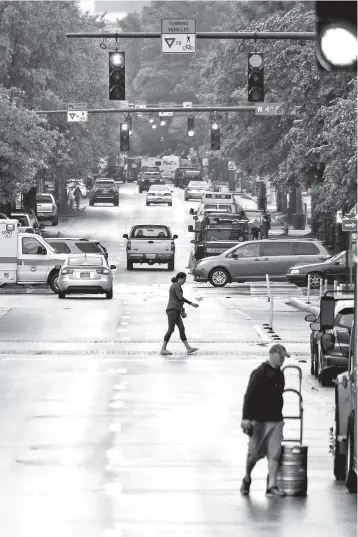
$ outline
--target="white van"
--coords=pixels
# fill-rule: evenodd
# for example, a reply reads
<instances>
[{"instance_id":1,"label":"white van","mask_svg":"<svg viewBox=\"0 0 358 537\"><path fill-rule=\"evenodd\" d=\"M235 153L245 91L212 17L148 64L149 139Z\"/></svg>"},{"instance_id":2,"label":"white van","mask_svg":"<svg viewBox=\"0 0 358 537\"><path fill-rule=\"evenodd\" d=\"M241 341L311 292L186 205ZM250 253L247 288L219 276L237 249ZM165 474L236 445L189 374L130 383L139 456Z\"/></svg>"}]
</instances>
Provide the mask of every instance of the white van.
<instances>
[{"instance_id":1,"label":"white van","mask_svg":"<svg viewBox=\"0 0 358 537\"><path fill-rule=\"evenodd\" d=\"M164 155L162 158L162 166L161 168L162 176L165 180L169 180L173 181L174 180L175 170L180 167L180 160L181 160L179 156L171 155Z\"/></svg>"},{"instance_id":2,"label":"white van","mask_svg":"<svg viewBox=\"0 0 358 537\"><path fill-rule=\"evenodd\" d=\"M202 199L197 211L191 208L189 212L190 215L196 215L200 218L203 215L205 211L212 210L237 214L240 212L240 208L236 201L235 201L233 193L225 192L214 192L206 191L203 195Z\"/></svg>"},{"instance_id":3,"label":"white van","mask_svg":"<svg viewBox=\"0 0 358 537\"><path fill-rule=\"evenodd\" d=\"M21 232L18 225L18 220L5 219L0 219L0 249L1 253L0 264L0 284L5 284L32 285L49 284L52 290L57 293L58 292L57 281L58 275L62 264L67 257L67 254L59 254L48 244L44 238L39 235Z\"/></svg>"}]
</instances>

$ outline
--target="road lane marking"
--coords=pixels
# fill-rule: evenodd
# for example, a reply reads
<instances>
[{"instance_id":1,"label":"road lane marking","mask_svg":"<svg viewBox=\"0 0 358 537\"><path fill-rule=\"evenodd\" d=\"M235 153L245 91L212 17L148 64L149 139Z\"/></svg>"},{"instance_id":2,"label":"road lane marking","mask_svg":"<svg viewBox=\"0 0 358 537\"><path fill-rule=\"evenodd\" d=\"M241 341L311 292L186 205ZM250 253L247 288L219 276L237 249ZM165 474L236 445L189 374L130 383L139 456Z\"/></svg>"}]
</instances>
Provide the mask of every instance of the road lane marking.
<instances>
[{"instance_id":1,"label":"road lane marking","mask_svg":"<svg viewBox=\"0 0 358 537\"><path fill-rule=\"evenodd\" d=\"M256 325L253 325L253 327L257 333L261 338L264 342L272 342L272 339L262 330L260 326Z\"/></svg>"}]
</instances>

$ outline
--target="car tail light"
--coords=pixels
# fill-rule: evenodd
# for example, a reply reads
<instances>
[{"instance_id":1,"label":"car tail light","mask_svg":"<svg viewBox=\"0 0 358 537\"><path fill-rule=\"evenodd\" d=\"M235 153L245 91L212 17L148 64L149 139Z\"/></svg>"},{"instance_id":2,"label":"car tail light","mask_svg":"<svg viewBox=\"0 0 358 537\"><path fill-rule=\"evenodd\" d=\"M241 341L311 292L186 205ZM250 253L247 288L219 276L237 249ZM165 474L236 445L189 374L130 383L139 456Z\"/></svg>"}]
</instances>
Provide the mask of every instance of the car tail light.
<instances>
[{"instance_id":1,"label":"car tail light","mask_svg":"<svg viewBox=\"0 0 358 537\"><path fill-rule=\"evenodd\" d=\"M127 250L131 250L131 241L127 241Z\"/></svg>"},{"instance_id":2,"label":"car tail light","mask_svg":"<svg viewBox=\"0 0 358 537\"><path fill-rule=\"evenodd\" d=\"M107 275L110 273L109 269L102 267L103 268L96 269L96 273L98 274L102 274Z\"/></svg>"},{"instance_id":3,"label":"car tail light","mask_svg":"<svg viewBox=\"0 0 358 537\"><path fill-rule=\"evenodd\" d=\"M74 269L64 268L65 269L61 269L61 274L65 275L69 274L73 274L74 273Z\"/></svg>"},{"instance_id":4,"label":"car tail light","mask_svg":"<svg viewBox=\"0 0 358 537\"><path fill-rule=\"evenodd\" d=\"M55 211L56 209L56 204L52 204L52 210Z\"/></svg>"},{"instance_id":5,"label":"car tail light","mask_svg":"<svg viewBox=\"0 0 358 537\"><path fill-rule=\"evenodd\" d=\"M171 196L171 194L169 193L164 193L164 196Z\"/></svg>"},{"instance_id":6,"label":"car tail light","mask_svg":"<svg viewBox=\"0 0 358 537\"><path fill-rule=\"evenodd\" d=\"M171 243L171 250L174 251L175 249L175 244L173 240Z\"/></svg>"},{"instance_id":7,"label":"car tail light","mask_svg":"<svg viewBox=\"0 0 358 537\"><path fill-rule=\"evenodd\" d=\"M152 196L152 197L156 195L153 193L149 193L148 196Z\"/></svg>"}]
</instances>

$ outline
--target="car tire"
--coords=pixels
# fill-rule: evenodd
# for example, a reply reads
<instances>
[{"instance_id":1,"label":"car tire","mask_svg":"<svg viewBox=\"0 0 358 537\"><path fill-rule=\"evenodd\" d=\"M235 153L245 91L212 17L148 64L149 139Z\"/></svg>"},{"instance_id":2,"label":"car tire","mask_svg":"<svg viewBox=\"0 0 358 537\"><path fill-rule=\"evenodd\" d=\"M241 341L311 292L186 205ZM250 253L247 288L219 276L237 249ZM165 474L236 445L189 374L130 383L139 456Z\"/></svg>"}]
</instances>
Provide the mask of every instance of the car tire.
<instances>
[{"instance_id":1,"label":"car tire","mask_svg":"<svg viewBox=\"0 0 358 537\"><path fill-rule=\"evenodd\" d=\"M65 299L66 295L65 292L59 291L58 296L59 299Z\"/></svg>"},{"instance_id":2,"label":"car tire","mask_svg":"<svg viewBox=\"0 0 358 537\"><path fill-rule=\"evenodd\" d=\"M326 387L331 385L331 374L329 370L323 369L324 370L319 370L318 376L318 380L322 387Z\"/></svg>"},{"instance_id":3,"label":"car tire","mask_svg":"<svg viewBox=\"0 0 358 537\"><path fill-rule=\"evenodd\" d=\"M118 207L119 206L119 202L117 201L113 203L113 206Z\"/></svg>"},{"instance_id":4,"label":"car tire","mask_svg":"<svg viewBox=\"0 0 358 537\"><path fill-rule=\"evenodd\" d=\"M94 202L92 201L90 201L89 204L89 206L94 206Z\"/></svg>"},{"instance_id":5,"label":"car tire","mask_svg":"<svg viewBox=\"0 0 358 537\"><path fill-rule=\"evenodd\" d=\"M127 259L127 270L133 270L133 261L131 261Z\"/></svg>"},{"instance_id":6,"label":"car tire","mask_svg":"<svg viewBox=\"0 0 358 537\"><path fill-rule=\"evenodd\" d=\"M315 349L314 360L314 373L313 373L315 378L318 378L318 353L317 349Z\"/></svg>"},{"instance_id":7,"label":"car tire","mask_svg":"<svg viewBox=\"0 0 358 537\"><path fill-rule=\"evenodd\" d=\"M357 476L355 472L353 467L354 455L354 447L353 430L352 419L349 419L347 429L347 452L345 470L345 483L347 490L351 493L357 493Z\"/></svg>"},{"instance_id":8,"label":"car tire","mask_svg":"<svg viewBox=\"0 0 358 537\"><path fill-rule=\"evenodd\" d=\"M225 269L220 267L216 267L210 272L209 277L209 281L212 286L217 287L224 287L230 281L230 277L228 271Z\"/></svg>"},{"instance_id":9,"label":"car tire","mask_svg":"<svg viewBox=\"0 0 358 537\"><path fill-rule=\"evenodd\" d=\"M168 203L168 206L171 207L172 205L172 203Z\"/></svg>"},{"instance_id":10,"label":"car tire","mask_svg":"<svg viewBox=\"0 0 358 537\"><path fill-rule=\"evenodd\" d=\"M139 188L138 191L140 193L144 192L143 191L143 190Z\"/></svg>"},{"instance_id":11,"label":"car tire","mask_svg":"<svg viewBox=\"0 0 358 537\"><path fill-rule=\"evenodd\" d=\"M337 437L339 430L339 416L337 400L337 387L335 387L335 418L333 430L334 460L334 465L333 472L336 480L341 481L345 479L346 473L346 454L339 454L339 443Z\"/></svg>"},{"instance_id":12,"label":"car tire","mask_svg":"<svg viewBox=\"0 0 358 537\"><path fill-rule=\"evenodd\" d=\"M310 278L311 285L311 289L319 289L320 287L320 279L323 278L322 274L318 272L312 272L307 275L307 280L306 284L308 285L308 278Z\"/></svg>"},{"instance_id":13,"label":"car tire","mask_svg":"<svg viewBox=\"0 0 358 537\"><path fill-rule=\"evenodd\" d=\"M315 365L314 366L315 362L315 353L313 348L311 351L311 364L310 371L311 375L315 376L314 375Z\"/></svg>"},{"instance_id":14,"label":"car tire","mask_svg":"<svg viewBox=\"0 0 358 537\"><path fill-rule=\"evenodd\" d=\"M57 220L53 220L52 222L52 226L57 226L59 222L58 218Z\"/></svg>"},{"instance_id":15,"label":"car tire","mask_svg":"<svg viewBox=\"0 0 358 537\"><path fill-rule=\"evenodd\" d=\"M113 297L113 288L111 288L110 291L106 292L106 299L112 299Z\"/></svg>"},{"instance_id":16,"label":"car tire","mask_svg":"<svg viewBox=\"0 0 358 537\"><path fill-rule=\"evenodd\" d=\"M58 292L59 294L59 289L57 281L59 276L59 271L55 271L51 273L48 279L48 284L49 284L52 291L57 294Z\"/></svg>"},{"instance_id":17,"label":"car tire","mask_svg":"<svg viewBox=\"0 0 358 537\"><path fill-rule=\"evenodd\" d=\"M150 203L148 202L146 202L146 206L150 206Z\"/></svg>"},{"instance_id":18,"label":"car tire","mask_svg":"<svg viewBox=\"0 0 358 537\"><path fill-rule=\"evenodd\" d=\"M175 263L174 261L170 261L168 264L168 271L174 271Z\"/></svg>"}]
</instances>

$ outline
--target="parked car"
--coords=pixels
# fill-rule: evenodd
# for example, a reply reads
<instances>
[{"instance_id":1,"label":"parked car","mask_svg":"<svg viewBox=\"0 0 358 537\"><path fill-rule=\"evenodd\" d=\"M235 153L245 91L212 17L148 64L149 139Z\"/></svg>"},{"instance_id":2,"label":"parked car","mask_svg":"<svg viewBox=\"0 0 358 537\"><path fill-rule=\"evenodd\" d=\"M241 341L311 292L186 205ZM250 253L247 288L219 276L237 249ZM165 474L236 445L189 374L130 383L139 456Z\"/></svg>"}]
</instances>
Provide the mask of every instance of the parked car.
<instances>
[{"instance_id":1,"label":"parked car","mask_svg":"<svg viewBox=\"0 0 358 537\"><path fill-rule=\"evenodd\" d=\"M347 280L346 275L346 252L344 251L322 262L305 265L296 265L290 268L286 278L290 282L298 286L308 286L308 278L310 278L310 287L317 290L320 286L320 279L326 279L330 283L336 280L340 282L344 282ZM353 261L353 254L350 252L349 259L349 263L352 263L353 271L355 275L356 265Z\"/></svg>"},{"instance_id":2,"label":"parked car","mask_svg":"<svg viewBox=\"0 0 358 537\"><path fill-rule=\"evenodd\" d=\"M175 170L174 179L174 187L184 188L188 186L189 182L193 180L198 181L203 180L203 176L201 171L195 167L180 167Z\"/></svg>"},{"instance_id":3,"label":"parked car","mask_svg":"<svg viewBox=\"0 0 358 537\"><path fill-rule=\"evenodd\" d=\"M127 239L127 270L132 270L134 263L147 264L151 265L156 264L168 264L168 270L173 272L175 261L175 239L179 237L172 234L170 228L164 225L150 225L137 225L132 228L130 234L124 234L123 237Z\"/></svg>"},{"instance_id":4,"label":"parked car","mask_svg":"<svg viewBox=\"0 0 358 537\"><path fill-rule=\"evenodd\" d=\"M95 203L102 202L112 202L114 206L119 206L119 192L117 187L113 179L100 178L102 179L96 179L94 186L89 195L89 205L93 207Z\"/></svg>"},{"instance_id":5,"label":"parked car","mask_svg":"<svg viewBox=\"0 0 358 537\"><path fill-rule=\"evenodd\" d=\"M190 199L197 199L201 200L204 192L208 190L209 186L207 182L201 181L190 181L187 187L185 188L184 193L184 200L186 201Z\"/></svg>"},{"instance_id":6,"label":"parked car","mask_svg":"<svg viewBox=\"0 0 358 537\"><path fill-rule=\"evenodd\" d=\"M39 221L51 221L53 227L54 226L58 225L59 218L58 215L58 209L54 198L52 194L48 193L36 193L37 213L37 217Z\"/></svg>"},{"instance_id":7,"label":"parked car","mask_svg":"<svg viewBox=\"0 0 358 537\"><path fill-rule=\"evenodd\" d=\"M107 260L103 255L93 254L88 254L77 255L70 254L63 264L57 280L59 291L58 295L60 299L64 299L67 294L105 294L107 299L113 299L113 280L112 269L116 269L115 265L109 266Z\"/></svg>"},{"instance_id":8,"label":"parked car","mask_svg":"<svg viewBox=\"0 0 358 537\"><path fill-rule=\"evenodd\" d=\"M311 323L310 345L311 353L311 374L316 377L322 386L326 386L330 384L335 377L340 373L347 370L351 331L352 327L354 310L354 301L353 296L346 295L335 299L334 325L331 333L325 333L324 337L334 339L334 345L329 349L326 345L322 345L322 332L320 328L319 316L311 313L304 318Z\"/></svg>"},{"instance_id":9,"label":"parked car","mask_svg":"<svg viewBox=\"0 0 358 537\"><path fill-rule=\"evenodd\" d=\"M19 223L20 231L25 232L36 233L34 234L42 235L41 230L45 227L43 223L39 223L39 222L34 212L19 211L15 210L10 214L10 219L16 219Z\"/></svg>"},{"instance_id":10,"label":"parked car","mask_svg":"<svg viewBox=\"0 0 358 537\"><path fill-rule=\"evenodd\" d=\"M152 185L149 189L146 196L146 206L149 206L151 203L168 204L168 206L172 206L172 193L167 185Z\"/></svg>"},{"instance_id":11,"label":"parked car","mask_svg":"<svg viewBox=\"0 0 358 537\"><path fill-rule=\"evenodd\" d=\"M151 186L157 184L165 184L165 182L161 175L160 168L157 166L152 166L150 167L148 166L143 168L141 173L137 182L138 184L138 190L140 194L144 191L148 191Z\"/></svg>"},{"instance_id":12,"label":"parked car","mask_svg":"<svg viewBox=\"0 0 358 537\"><path fill-rule=\"evenodd\" d=\"M265 275L269 274L272 280L284 280L288 269L298 258L307 263L314 262L327 256L327 251L323 245L316 240L300 239L273 239L271 240L259 240L242 242L217 256L204 258L196 264L192 272L195 281L204 282L209 281L214 287L222 287L229 283L260 280L265 279Z\"/></svg>"},{"instance_id":13,"label":"parked car","mask_svg":"<svg viewBox=\"0 0 358 537\"><path fill-rule=\"evenodd\" d=\"M99 241L95 240L91 240L84 238L71 238L63 237L59 238L46 238L46 242L55 249L58 253L65 254L90 254L94 253L103 255L108 261L108 253L106 248Z\"/></svg>"}]
</instances>

